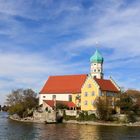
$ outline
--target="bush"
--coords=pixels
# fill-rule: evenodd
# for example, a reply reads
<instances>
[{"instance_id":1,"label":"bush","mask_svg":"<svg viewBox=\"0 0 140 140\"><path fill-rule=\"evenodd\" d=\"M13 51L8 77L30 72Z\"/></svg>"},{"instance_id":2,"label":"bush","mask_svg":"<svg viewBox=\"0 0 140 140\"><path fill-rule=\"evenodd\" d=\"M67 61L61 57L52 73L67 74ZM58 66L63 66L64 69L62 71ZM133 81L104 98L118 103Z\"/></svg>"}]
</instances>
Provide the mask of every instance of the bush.
<instances>
[{"instance_id":1,"label":"bush","mask_svg":"<svg viewBox=\"0 0 140 140\"><path fill-rule=\"evenodd\" d=\"M82 111L84 112L79 113L79 117L76 119L79 121L95 121L97 119L95 115L96 114L90 114L89 116L87 111Z\"/></svg>"},{"instance_id":2,"label":"bush","mask_svg":"<svg viewBox=\"0 0 140 140\"><path fill-rule=\"evenodd\" d=\"M60 109L67 109L68 108L65 104L59 103L56 104L56 108L57 110Z\"/></svg>"},{"instance_id":3,"label":"bush","mask_svg":"<svg viewBox=\"0 0 140 140\"><path fill-rule=\"evenodd\" d=\"M67 116L67 115L62 118L65 118L63 119L67 121L70 120L76 120L76 116Z\"/></svg>"}]
</instances>

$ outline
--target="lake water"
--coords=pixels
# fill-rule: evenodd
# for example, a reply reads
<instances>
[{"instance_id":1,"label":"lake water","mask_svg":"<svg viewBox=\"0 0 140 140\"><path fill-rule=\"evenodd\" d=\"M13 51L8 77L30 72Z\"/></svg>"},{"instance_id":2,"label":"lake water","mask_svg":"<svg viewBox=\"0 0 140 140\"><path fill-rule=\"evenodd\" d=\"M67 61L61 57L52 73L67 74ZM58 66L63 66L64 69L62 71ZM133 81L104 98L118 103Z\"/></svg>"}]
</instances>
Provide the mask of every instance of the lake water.
<instances>
[{"instance_id":1,"label":"lake water","mask_svg":"<svg viewBox=\"0 0 140 140\"><path fill-rule=\"evenodd\" d=\"M140 127L124 127L126 126L120 127L100 126L85 125L71 124L41 124L27 123L23 123L14 121L7 119L7 114L5 113L0 113L0 140L140 140Z\"/></svg>"}]
</instances>

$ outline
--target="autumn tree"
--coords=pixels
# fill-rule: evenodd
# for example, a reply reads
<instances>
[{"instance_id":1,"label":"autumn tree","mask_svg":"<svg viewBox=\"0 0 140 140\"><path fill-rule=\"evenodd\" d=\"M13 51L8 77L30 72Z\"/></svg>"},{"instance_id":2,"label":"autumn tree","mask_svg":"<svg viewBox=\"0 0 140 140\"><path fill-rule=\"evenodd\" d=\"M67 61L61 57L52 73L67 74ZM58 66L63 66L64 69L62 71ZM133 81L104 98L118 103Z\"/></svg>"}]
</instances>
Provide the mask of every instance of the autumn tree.
<instances>
[{"instance_id":1,"label":"autumn tree","mask_svg":"<svg viewBox=\"0 0 140 140\"><path fill-rule=\"evenodd\" d=\"M117 102L118 106L120 106L121 112L126 114L130 112L134 112L136 115L140 110L140 91L131 89L129 89L126 91L122 94L121 93L120 101Z\"/></svg>"},{"instance_id":2,"label":"autumn tree","mask_svg":"<svg viewBox=\"0 0 140 140\"><path fill-rule=\"evenodd\" d=\"M17 114L21 117L25 117L31 115L33 111L33 109L34 107L35 109L38 104L37 94L31 89L18 89L13 91L12 92L12 93L7 96L7 102L6 102L9 107L9 112L12 116L12 114Z\"/></svg>"},{"instance_id":3,"label":"autumn tree","mask_svg":"<svg viewBox=\"0 0 140 140\"><path fill-rule=\"evenodd\" d=\"M108 120L110 118L111 112L111 108L110 110L108 101L101 98L97 98L96 101L95 105L97 110L96 109L96 114L98 118L98 119L103 120Z\"/></svg>"}]
</instances>

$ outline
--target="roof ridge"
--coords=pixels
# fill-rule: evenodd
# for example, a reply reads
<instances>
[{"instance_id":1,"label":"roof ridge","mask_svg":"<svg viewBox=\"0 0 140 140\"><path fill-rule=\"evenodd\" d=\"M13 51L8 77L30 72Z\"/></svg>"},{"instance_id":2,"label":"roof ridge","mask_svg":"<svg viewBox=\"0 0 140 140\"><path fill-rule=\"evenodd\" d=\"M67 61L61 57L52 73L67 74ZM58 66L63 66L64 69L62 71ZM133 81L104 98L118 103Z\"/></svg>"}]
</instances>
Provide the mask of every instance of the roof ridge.
<instances>
[{"instance_id":1,"label":"roof ridge","mask_svg":"<svg viewBox=\"0 0 140 140\"><path fill-rule=\"evenodd\" d=\"M59 77L72 76L78 76L85 75L85 76L89 74L68 74L70 75L67 74L65 75L52 75L48 77Z\"/></svg>"}]
</instances>

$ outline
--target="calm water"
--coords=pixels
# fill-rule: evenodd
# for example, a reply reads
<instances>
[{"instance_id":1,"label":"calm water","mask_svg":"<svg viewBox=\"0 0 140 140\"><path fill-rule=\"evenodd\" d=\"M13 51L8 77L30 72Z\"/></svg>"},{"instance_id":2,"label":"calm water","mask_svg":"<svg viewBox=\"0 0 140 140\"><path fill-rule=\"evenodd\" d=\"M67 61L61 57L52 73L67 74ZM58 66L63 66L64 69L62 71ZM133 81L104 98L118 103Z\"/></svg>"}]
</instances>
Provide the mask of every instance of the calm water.
<instances>
[{"instance_id":1,"label":"calm water","mask_svg":"<svg viewBox=\"0 0 140 140\"><path fill-rule=\"evenodd\" d=\"M7 114L3 113L0 113L0 140L140 140L140 127L119 127L99 126L86 125L60 124L56 124L58 125L52 124L41 124L25 123L21 123L7 119Z\"/></svg>"}]
</instances>

